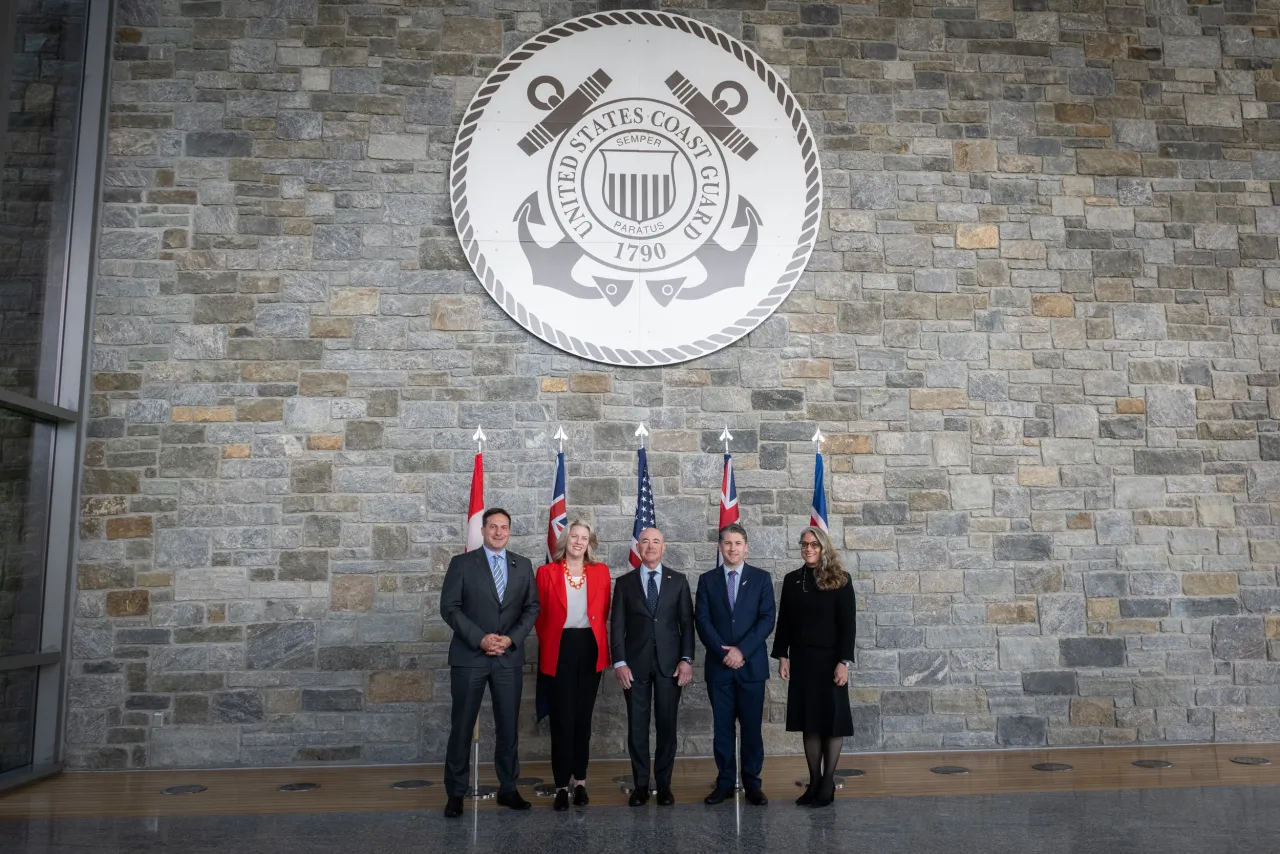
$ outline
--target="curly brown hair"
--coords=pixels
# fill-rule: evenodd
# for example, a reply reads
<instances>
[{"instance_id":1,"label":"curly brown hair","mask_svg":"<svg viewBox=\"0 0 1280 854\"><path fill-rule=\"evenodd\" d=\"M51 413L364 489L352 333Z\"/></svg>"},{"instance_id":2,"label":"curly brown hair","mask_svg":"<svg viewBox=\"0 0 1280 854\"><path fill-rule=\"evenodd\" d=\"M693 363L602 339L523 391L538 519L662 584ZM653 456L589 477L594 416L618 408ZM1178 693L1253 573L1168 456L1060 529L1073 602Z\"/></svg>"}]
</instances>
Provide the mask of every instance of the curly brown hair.
<instances>
[{"instance_id":1,"label":"curly brown hair","mask_svg":"<svg viewBox=\"0 0 1280 854\"><path fill-rule=\"evenodd\" d=\"M821 529L815 526L809 526L801 531L801 539L805 533L811 533L817 541L820 548L820 556L814 572L814 576L817 587L822 590L834 590L842 587L849 582L849 577L844 569L839 554L832 545L829 535Z\"/></svg>"}]
</instances>

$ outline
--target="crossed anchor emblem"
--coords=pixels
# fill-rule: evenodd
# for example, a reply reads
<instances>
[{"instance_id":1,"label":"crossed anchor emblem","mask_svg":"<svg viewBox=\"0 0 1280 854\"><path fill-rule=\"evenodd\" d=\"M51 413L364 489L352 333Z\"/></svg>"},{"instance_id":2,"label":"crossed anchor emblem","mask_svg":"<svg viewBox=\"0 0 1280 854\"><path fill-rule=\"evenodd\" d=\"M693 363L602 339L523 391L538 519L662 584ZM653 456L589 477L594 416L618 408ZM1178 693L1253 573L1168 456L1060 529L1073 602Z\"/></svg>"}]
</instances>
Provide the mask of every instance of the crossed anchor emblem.
<instances>
[{"instance_id":1,"label":"crossed anchor emblem","mask_svg":"<svg viewBox=\"0 0 1280 854\"><path fill-rule=\"evenodd\" d=\"M646 253L661 253L664 247L644 239L660 232L686 205L704 204L720 209L729 201L722 198L698 200L687 186L682 194L677 169L679 152L664 148L649 150L600 150L599 174L592 186L600 205L626 233L638 235L627 258L620 242L616 264L593 255L594 261L617 271L618 275L591 275L589 284L575 279L574 268L588 253L561 220L561 237L548 246L536 239L531 225L551 229L536 190L520 202L514 215L520 247L529 266L533 285L550 288L580 299L604 299L616 307L626 300L638 280L647 292L663 308L675 300L698 300L727 289L745 287L746 273L758 246L762 218L757 208L740 193L727 230L742 237L732 249L718 241L719 233L699 231L712 218L695 216L683 235L698 247L688 256L700 265L706 276L681 275L675 270L649 269L625 266L639 252L644 261L653 260ZM602 69L597 69L568 94L560 80L547 74L530 81L526 93L529 104L547 114L521 137L516 145L529 158L560 142L594 109L614 80ZM663 82L698 127L744 163L758 152L757 146L731 118L746 109L748 97L744 85L730 79L718 83L709 98L677 70ZM576 230L577 238L585 238L586 231Z\"/></svg>"}]
</instances>

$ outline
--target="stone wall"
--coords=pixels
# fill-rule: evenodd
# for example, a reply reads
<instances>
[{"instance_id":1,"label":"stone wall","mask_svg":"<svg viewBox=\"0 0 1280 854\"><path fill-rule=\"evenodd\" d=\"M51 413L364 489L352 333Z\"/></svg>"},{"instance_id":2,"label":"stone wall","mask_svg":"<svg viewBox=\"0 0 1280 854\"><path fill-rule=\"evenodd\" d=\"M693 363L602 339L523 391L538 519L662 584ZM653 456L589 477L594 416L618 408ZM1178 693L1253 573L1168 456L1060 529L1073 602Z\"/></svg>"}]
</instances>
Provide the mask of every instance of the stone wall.
<instances>
[{"instance_id":1,"label":"stone wall","mask_svg":"<svg viewBox=\"0 0 1280 854\"><path fill-rule=\"evenodd\" d=\"M123 0L118 18L96 319L91 440L87 451L69 729L70 761L80 767L440 759L447 716L446 630L436 614L443 565L459 546L477 422L489 433L487 498L514 511L518 550L540 555L558 423L569 431L569 506L596 518L614 571L624 568L634 494L634 423L650 424L654 486L672 565L693 572L711 566L721 461L716 436L729 424L752 559L779 575L799 564L794 542L808 515L814 425L828 433L832 526L856 580L860 613L853 749L1280 739L1280 528L1278 271L1280 87L1270 67L1280 45L1274 4L1033 0L804 4L743 0L681 10L744 38L788 77L822 145L828 215L808 272L781 310L743 341L712 356L668 369L605 369L549 349L521 330L483 293L458 250L443 190L455 125L487 69L529 35L595 3L412 1L352 5L301 0ZM597 755L623 755L621 693L606 679L596 720ZM695 683L682 709L682 751L711 752L705 688ZM770 682L769 751L798 751L798 738L782 732L784 685ZM547 756L548 736L528 718L521 730L525 757Z\"/></svg>"}]
</instances>

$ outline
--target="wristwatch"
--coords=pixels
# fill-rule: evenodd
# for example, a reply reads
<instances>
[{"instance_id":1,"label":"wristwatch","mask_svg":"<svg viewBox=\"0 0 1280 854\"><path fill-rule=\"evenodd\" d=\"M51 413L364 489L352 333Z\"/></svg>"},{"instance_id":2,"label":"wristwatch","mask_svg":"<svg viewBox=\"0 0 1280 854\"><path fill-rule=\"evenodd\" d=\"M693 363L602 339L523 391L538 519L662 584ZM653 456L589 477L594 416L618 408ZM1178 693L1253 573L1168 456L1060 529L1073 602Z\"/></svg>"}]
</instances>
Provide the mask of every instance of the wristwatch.
<instances>
[{"instance_id":1,"label":"wristwatch","mask_svg":"<svg viewBox=\"0 0 1280 854\"><path fill-rule=\"evenodd\" d=\"M851 660L844 660L839 663L846 665L845 666L850 670L854 669L854 662Z\"/></svg>"}]
</instances>

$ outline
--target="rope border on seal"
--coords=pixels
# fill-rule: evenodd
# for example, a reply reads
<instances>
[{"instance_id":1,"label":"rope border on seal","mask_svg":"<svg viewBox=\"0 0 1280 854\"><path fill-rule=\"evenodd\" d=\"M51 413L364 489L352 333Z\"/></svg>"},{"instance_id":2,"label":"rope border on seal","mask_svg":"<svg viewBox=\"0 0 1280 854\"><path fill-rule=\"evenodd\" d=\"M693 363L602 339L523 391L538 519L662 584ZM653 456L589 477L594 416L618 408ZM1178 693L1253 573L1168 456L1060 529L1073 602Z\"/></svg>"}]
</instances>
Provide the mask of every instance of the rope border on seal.
<instances>
[{"instance_id":1,"label":"rope border on seal","mask_svg":"<svg viewBox=\"0 0 1280 854\"><path fill-rule=\"evenodd\" d=\"M455 228L471 268L493 299L522 326L553 346L594 361L623 366L657 366L681 363L716 351L740 339L770 316L794 286L807 263L816 242L822 195L821 170L817 149L804 113L783 81L763 59L737 39L696 20L664 12L623 10L588 14L552 26L520 46L495 67L475 94L462 120L455 141L451 167L450 192ZM679 347L643 350L612 348L579 339L556 328L526 310L503 285L480 250L466 203L466 179L471 146L479 121L498 88L517 68L544 48L573 35L606 26L631 24L663 26L710 41L746 65L774 94L795 131L806 170L806 196L804 218L797 247L782 275L764 298L742 318L705 338Z\"/></svg>"}]
</instances>

